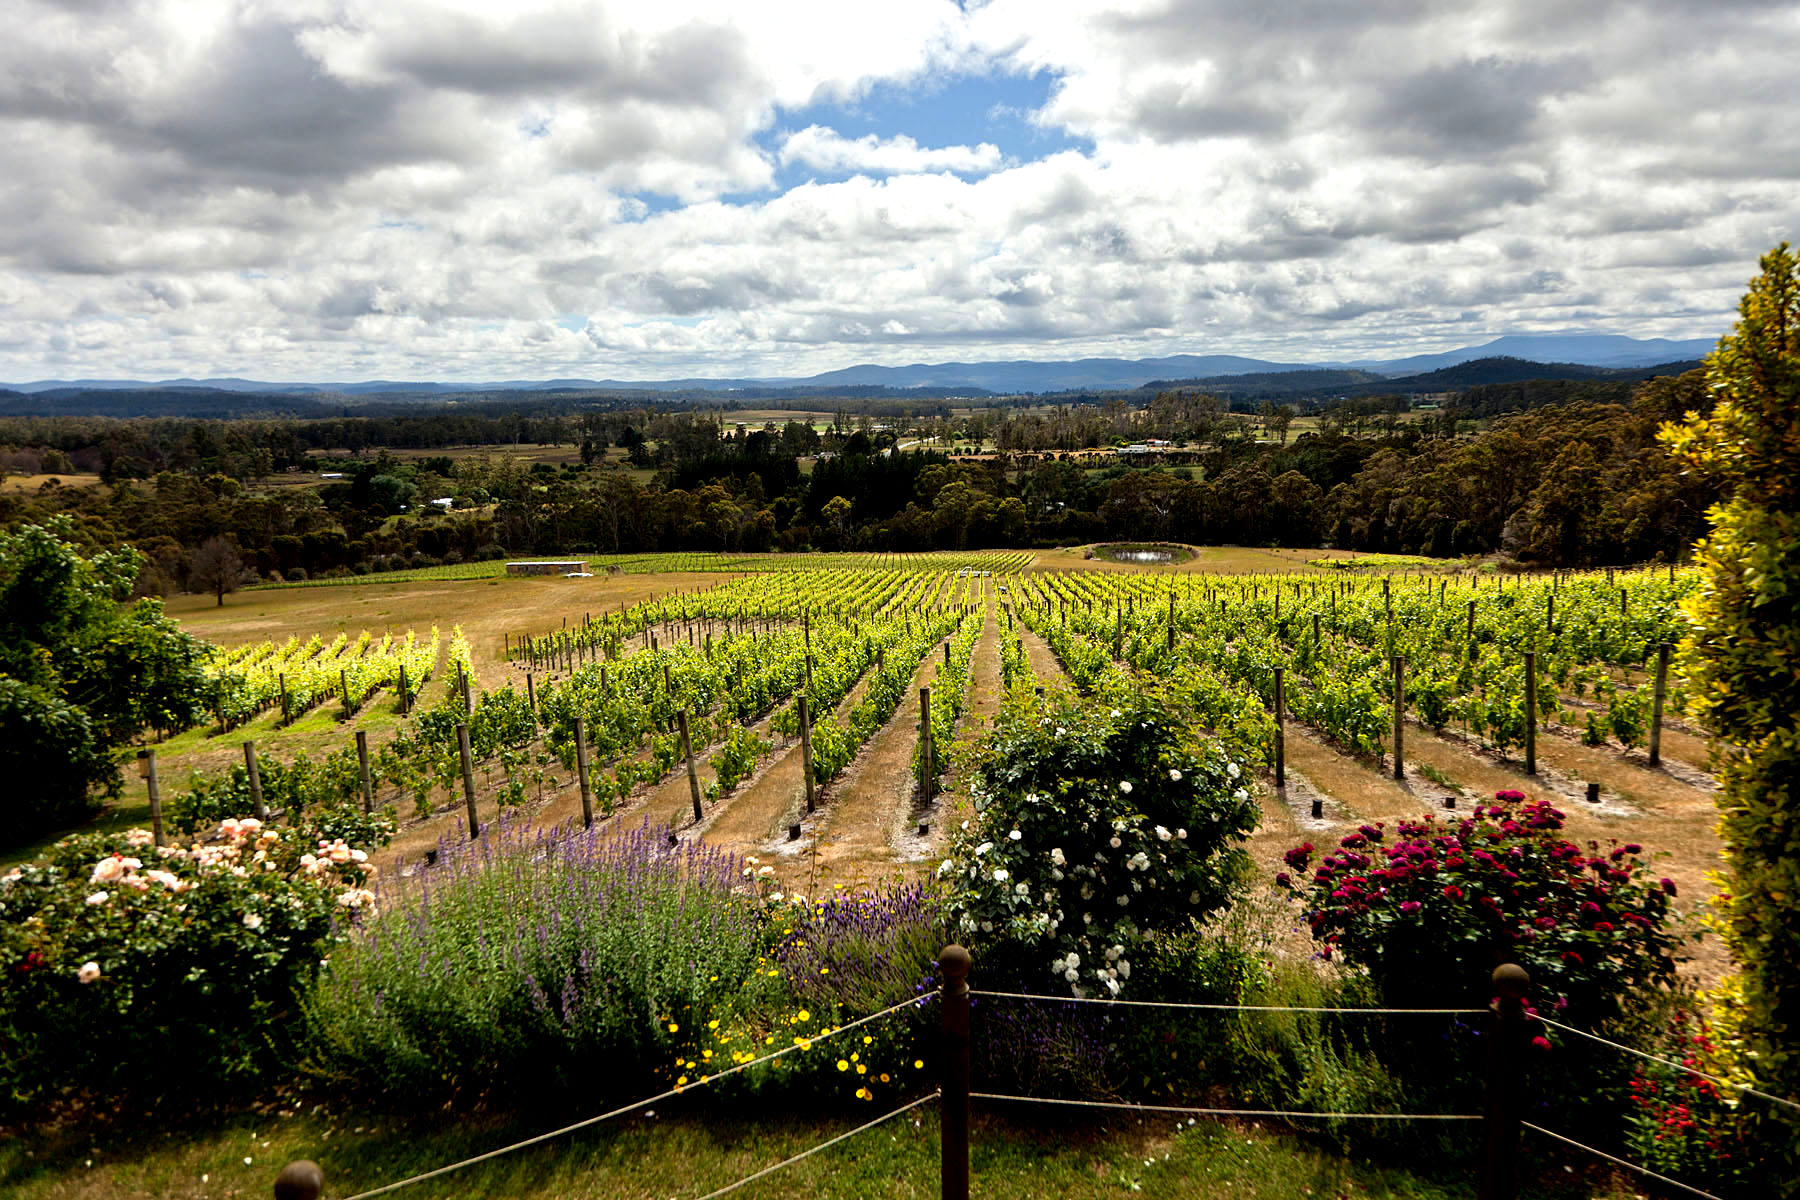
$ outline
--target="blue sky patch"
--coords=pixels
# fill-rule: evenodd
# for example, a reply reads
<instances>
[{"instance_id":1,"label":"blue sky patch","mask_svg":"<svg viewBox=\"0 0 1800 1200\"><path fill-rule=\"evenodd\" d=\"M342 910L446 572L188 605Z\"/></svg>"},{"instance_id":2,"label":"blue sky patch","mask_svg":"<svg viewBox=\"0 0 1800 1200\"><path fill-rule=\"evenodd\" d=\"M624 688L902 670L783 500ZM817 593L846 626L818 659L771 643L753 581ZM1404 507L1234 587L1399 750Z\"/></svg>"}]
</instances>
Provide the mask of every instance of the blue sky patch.
<instances>
[{"instance_id":1,"label":"blue sky patch","mask_svg":"<svg viewBox=\"0 0 1800 1200\"><path fill-rule=\"evenodd\" d=\"M792 110L780 110L772 127L758 135L756 142L774 158L788 135L812 125L827 126L852 141L871 134L885 140L908 135L923 148L992 143L1009 162L1030 162L1068 149L1091 150L1093 144L1055 129L1035 126L1029 116L1047 103L1057 81L1050 72L1027 75L1000 73L927 78L905 83L880 82L856 101L827 101ZM827 171L799 163L779 167L774 185L782 192L808 180L845 178L849 172Z\"/></svg>"}]
</instances>

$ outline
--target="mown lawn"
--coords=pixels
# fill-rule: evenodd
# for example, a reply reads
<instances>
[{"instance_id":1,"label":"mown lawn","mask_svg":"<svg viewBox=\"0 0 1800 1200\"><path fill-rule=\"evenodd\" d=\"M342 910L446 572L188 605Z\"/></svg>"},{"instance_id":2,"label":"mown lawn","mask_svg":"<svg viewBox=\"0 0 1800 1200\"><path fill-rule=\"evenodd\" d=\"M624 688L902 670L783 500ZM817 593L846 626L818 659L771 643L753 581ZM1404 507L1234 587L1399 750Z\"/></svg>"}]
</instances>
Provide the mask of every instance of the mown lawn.
<instances>
[{"instance_id":1,"label":"mown lawn","mask_svg":"<svg viewBox=\"0 0 1800 1200\"><path fill-rule=\"evenodd\" d=\"M1031 1121L977 1112L972 1135L972 1194L993 1200L1071 1200L1139 1194L1183 1200L1229 1196L1233 1200L1346 1200L1351 1197L1460 1200L1475 1193L1466 1169L1415 1170L1399 1166L1408 1144L1421 1150L1428 1144L1401 1130L1384 1139L1383 1163L1344 1153L1259 1123L1193 1123L1171 1117ZM267 1196L276 1173L287 1161L311 1157L325 1168L329 1197L344 1197L504 1145L587 1114L543 1114L511 1122L449 1113L411 1120L319 1111L310 1105L235 1119L208 1129L0 1138L0 1193L22 1200L139 1200L144 1197ZM501 1197L640 1200L699 1197L847 1130L876 1114L748 1119L682 1106L570 1134L394 1193L406 1197ZM938 1118L932 1102L732 1193L747 1200L798 1197L852 1200L927 1200L938 1195ZM1526 1195L1570 1198L1630 1195L1603 1176L1566 1170L1557 1162L1537 1162L1537 1182Z\"/></svg>"}]
</instances>

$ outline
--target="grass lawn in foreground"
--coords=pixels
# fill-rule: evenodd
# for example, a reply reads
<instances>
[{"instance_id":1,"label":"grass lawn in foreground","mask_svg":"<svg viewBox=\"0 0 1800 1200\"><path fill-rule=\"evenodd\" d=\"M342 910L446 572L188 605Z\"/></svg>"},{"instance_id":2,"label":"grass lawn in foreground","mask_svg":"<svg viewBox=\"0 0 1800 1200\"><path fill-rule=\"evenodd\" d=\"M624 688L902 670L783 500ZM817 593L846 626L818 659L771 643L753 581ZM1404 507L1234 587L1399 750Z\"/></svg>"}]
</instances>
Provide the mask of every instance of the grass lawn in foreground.
<instances>
[{"instance_id":1,"label":"grass lawn in foreground","mask_svg":"<svg viewBox=\"0 0 1800 1200\"><path fill-rule=\"evenodd\" d=\"M510 1123L450 1114L406 1122L364 1114L330 1115L307 1108L241 1116L212 1129L84 1138L17 1137L0 1141L0 1191L17 1200L90 1200L265 1196L284 1163L309 1156L326 1170L326 1197L346 1196L490 1150L587 1114L572 1112ZM1465 1169L1429 1174L1367 1162L1259 1123L1222 1123L1163 1117L1025 1121L977 1112L971 1135L972 1192L986 1200L1072 1200L1140 1194L1179 1200L1230 1196L1234 1200L1337 1200L1363 1196L1411 1200L1460 1200L1476 1190ZM855 1110L834 1121L800 1116L754 1120L691 1110L679 1104L551 1140L394 1193L408 1198L501 1197L583 1200L659 1200L699 1197L838 1135L887 1109ZM939 1194L939 1126L934 1101L733 1192L746 1200L796 1197L850 1200L926 1200ZM1528 1160L1551 1185L1526 1185L1526 1196L1609 1197L1630 1195L1603 1176L1566 1172L1557 1163L1535 1162ZM1396 1132L1388 1144L1422 1144L1412 1131Z\"/></svg>"}]
</instances>

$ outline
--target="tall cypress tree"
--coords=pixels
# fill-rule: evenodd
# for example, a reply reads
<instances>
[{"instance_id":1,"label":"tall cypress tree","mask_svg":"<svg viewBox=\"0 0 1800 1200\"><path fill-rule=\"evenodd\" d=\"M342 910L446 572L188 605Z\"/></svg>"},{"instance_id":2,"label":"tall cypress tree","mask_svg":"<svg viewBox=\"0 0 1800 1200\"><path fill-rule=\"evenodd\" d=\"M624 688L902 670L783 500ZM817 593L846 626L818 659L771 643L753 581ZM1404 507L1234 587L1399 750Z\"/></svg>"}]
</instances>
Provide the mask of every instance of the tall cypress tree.
<instances>
[{"instance_id":1,"label":"tall cypress tree","mask_svg":"<svg viewBox=\"0 0 1800 1200\"><path fill-rule=\"evenodd\" d=\"M1740 303L1740 320L1707 361L1707 380L1717 402L1711 415L1664 426L1661 436L1675 456L1724 484L1727 498L1708 513L1712 531L1696 548L1704 582L1685 610L1693 628L1681 651L1700 719L1714 734L1727 869L1725 894L1717 902L1718 923L1739 968L1740 1034L1747 1065L1762 1088L1800 1099L1800 271L1796 256L1785 242L1761 259L1761 271Z\"/></svg>"}]
</instances>

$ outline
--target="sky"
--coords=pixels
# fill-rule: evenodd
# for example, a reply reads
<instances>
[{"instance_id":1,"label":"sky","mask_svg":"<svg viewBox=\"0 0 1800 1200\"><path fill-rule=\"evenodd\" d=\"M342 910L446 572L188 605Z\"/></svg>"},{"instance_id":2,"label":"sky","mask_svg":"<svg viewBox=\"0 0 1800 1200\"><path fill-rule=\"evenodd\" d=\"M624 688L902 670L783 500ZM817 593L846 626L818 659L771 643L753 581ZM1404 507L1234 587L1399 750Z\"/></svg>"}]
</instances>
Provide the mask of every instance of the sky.
<instances>
[{"instance_id":1,"label":"sky","mask_svg":"<svg viewBox=\"0 0 1800 1200\"><path fill-rule=\"evenodd\" d=\"M1800 3L1742 0L931 0L612 3L572 0L8 0L0 53L0 379L240 376L273 380L474 380L802 375L855 364L1226 352L1287 361L1396 356L1476 344L1503 333L1584 331L1682 338L1722 334L1760 254L1800 230Z\"/></svg>"}]
</instances>

